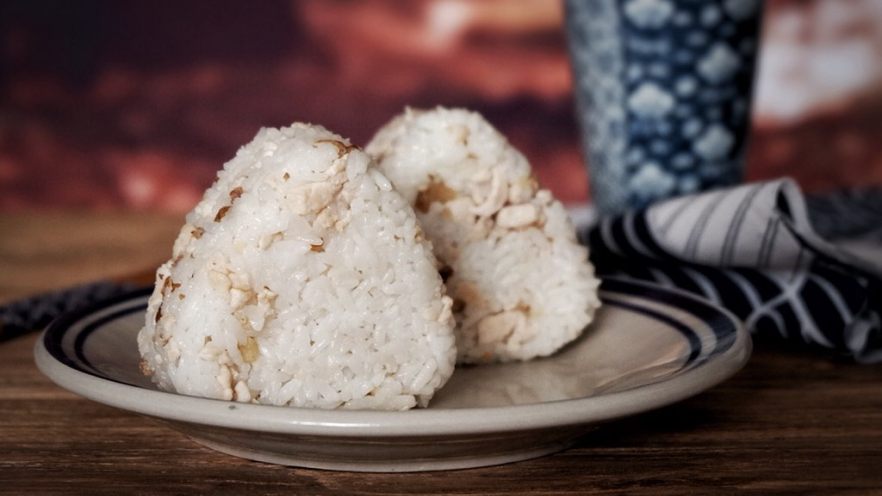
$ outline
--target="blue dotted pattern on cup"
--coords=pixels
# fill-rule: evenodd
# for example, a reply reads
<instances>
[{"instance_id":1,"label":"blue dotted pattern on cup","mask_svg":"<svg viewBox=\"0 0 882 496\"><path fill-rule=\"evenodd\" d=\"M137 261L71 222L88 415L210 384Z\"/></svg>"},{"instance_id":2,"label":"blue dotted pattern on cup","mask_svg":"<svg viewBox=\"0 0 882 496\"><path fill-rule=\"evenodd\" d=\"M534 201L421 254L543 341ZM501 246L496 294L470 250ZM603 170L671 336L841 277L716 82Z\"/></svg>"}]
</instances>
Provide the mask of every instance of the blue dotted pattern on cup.
<instances>
[{"instance_id":1,"label":"blue dotted pattern on cup","mask_svg":"<svg viewBox=\"0 0 882 496\"><path fill-rule=\"evenodd\" d=\"M639 208L659 199L738 182L741 178L744 146L749 124L749 110L762 5L760 0L567 0L567 25L579 113L590 171L593 199L602 213L617 213L627 208Z\"/></svg>"}]
</instances>

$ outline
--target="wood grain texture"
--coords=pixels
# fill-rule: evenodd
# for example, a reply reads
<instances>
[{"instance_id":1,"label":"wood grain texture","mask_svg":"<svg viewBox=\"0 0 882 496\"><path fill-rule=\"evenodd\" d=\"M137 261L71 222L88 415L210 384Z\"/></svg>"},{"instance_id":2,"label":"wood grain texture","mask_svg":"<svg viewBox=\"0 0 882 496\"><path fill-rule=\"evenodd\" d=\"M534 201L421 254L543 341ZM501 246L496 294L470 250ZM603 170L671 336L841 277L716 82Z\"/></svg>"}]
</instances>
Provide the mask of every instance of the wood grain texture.
<instances>
[{"instance_id":1,"label":"wood grain texture","mask_svg":"<svg viewBox=\"0 0 882 496\"><path fill-rule=\"evenodd\" d=\"M603 426L569 450L539 459L491 468L412 474L363 474L291 468L246 461L208 450L156 421L82 399L55 386L36 369L31 355L36 333L0 344L0 494L549 494L715 494L737 492L752 494L882 494L882 366L861 366L805 351L796 351L776 342L758 342L751 363L733 379L699 396L667 408ZM76 272L82 268L60 264L61 270ZM168 246L155 247L164 254Z\"/></svg>"},{"instance_id":2,"label":"wood grain texture","mask_svg":"<svg viewBox=\"0 0 882 496\"><path fill-rule=\"evenodd\" d=\"M41 292L51 288L62 288L103 278L119 277L149 268L153 269L171 256L171 247L177 233L183 223L183 216L132 212L59 212L46 212L0 213L0 302Z\"/></svg>"}]
</instances>

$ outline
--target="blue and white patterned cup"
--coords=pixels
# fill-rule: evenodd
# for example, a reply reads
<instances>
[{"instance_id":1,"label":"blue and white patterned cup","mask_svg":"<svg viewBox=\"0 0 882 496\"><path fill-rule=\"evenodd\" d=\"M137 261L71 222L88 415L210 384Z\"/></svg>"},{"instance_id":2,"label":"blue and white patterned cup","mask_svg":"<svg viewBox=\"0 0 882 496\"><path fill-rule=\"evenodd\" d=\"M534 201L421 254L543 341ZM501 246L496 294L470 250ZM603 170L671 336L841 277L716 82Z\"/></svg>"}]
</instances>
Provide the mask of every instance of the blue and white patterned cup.
<instances>
[{"instance_id":1,"label":"blue and white patterned cup","mask_svg":"<svg viewBox=\"0 0 882 496\"><path fill-rule=\"evenodd\" d=\"M739 182L742 177L744 149L750 122L750 106L762 6L761 0L566 0L566 23L582 137L594 201L600 214L617 214L629 208L639 208L660 199Z\"/></svg>"}]
</instances>

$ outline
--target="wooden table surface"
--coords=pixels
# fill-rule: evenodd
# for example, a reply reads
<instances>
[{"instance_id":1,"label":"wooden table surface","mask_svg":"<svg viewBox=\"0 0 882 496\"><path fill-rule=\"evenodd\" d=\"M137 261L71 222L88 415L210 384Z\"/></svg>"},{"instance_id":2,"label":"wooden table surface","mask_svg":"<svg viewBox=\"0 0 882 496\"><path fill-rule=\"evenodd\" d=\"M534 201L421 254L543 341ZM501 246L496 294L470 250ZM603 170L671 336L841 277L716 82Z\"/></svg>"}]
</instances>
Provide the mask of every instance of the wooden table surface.
<instances>
[{"instance_id":1,"label":"wooden table surface","mask_svg":"<svg viewBox=\"0 0 882 496\"><path fill-rule=\"evenodd\" d=\"M748 366L731 380L699 396L667 408L607 425L582 439L574 448L548 457L491 468L411 474L364 474L289 468L242 460L205 449L153 420L92 402L60 389L38 372L31 359L36 333L0 343L0 494L341 494L666 494L743 492L757 494L882 494L882 366L859 365L760 341ZM143 214L0 214L0 300L79 281L142 271L166 257L179 219Z\"/></svg>"}]
</instances>

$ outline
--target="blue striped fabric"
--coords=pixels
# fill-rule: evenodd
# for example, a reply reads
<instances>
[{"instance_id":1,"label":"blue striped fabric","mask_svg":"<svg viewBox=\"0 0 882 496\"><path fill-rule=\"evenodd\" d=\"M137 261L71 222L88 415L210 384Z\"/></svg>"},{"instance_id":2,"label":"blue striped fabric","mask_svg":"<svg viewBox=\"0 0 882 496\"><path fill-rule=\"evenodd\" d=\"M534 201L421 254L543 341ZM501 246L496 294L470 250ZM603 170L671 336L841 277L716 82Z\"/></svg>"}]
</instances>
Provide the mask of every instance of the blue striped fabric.
<instances>
[{"instance_id":1,"label":"blue striped fabric","mask_svg":"<svg viewBox=\"0 0 882 496\"><path fill-rule=\"evenodd\" d=\"M751 331L757 334L774 335L852 356L861 363L882 362L882 270L839 249L816 234L809 221L803 196L795 183L785 180L753 184L665 201L642 210L603 220L580 233L583 241L590 245L592 260L601 276L613 275L651 281L695 293L727 308L743 320Z\"/></svg>"}]
</instances>

